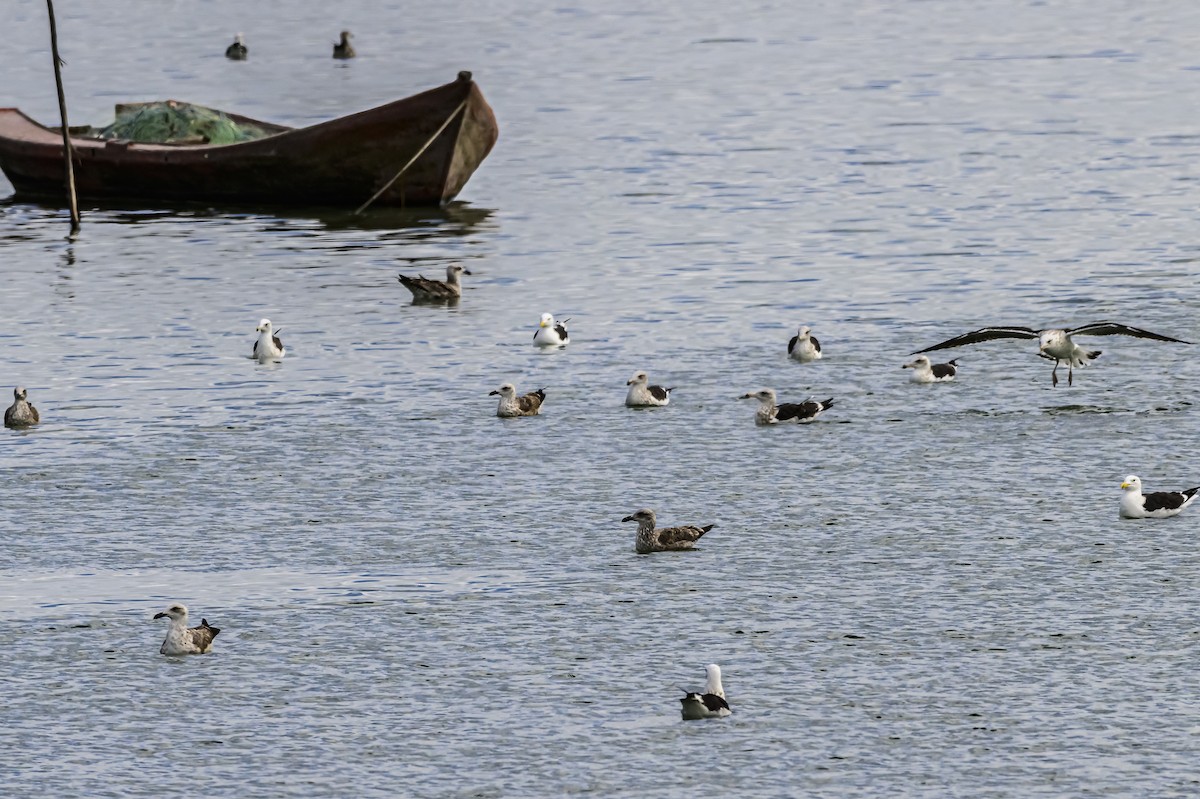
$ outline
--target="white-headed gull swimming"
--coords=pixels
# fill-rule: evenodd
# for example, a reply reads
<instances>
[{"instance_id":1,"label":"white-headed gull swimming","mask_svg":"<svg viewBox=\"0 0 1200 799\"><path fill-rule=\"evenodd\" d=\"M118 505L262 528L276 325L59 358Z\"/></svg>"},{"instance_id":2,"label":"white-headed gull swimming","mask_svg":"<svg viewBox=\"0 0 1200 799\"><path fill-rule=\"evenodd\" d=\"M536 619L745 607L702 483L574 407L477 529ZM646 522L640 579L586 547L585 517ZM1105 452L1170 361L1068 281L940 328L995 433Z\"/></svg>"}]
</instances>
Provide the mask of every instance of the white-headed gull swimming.
<instances>
[{"instance_id":1,"label":"white-headed gull swimming","mask_svg":"<svg viewBox=\"0 0 1200 799\"><path fill-rule=\"evenodd\" d=\"M569 333L564 325L569 319L557 321L551 313L543 313L540 318L539 326L533 337L534 346L545 347L558 347L565 346L569 340Z\"/></svg>"},{"instance_id":2,"label":"white-headed gull swimming","mask_svg":"<svg viewBox=\"0 0 1200 799\"><path fill-rule=\"evenodd\" d=\"M1178 514L1195 500L1200 486L1177 492L1154 492L1143 495L1141 479L1135 475L1128 475L1120 486L1124 489L1120 504L1120 516L1124 518L1167 518Z\"/></svg>"},{"instance_id":3,"label":"white-headed gull swimming","mask_svg":"<svg viewBox=\"0 0 1200 799\"><path fill-rule=\"evenodd\" d=\"M286 350L278 335L279 330L273 330L270 319L262 318L256 330L260 334L253 347L253 357L262 363L280 360L285 356Z\"/></svg>"},{"instance_id":4,"label":"white-headed gull swimming","mask_svg":"<svg viewBox=\"0 0 1200 799\"><path fill-rule=\"evenodd\" d=\"M722 683L720 666L710 663L706 668L706 685L703 693L697 692L689 692L684 689L686 696L680 700L682 704L682 720L696 720L725 717L731 715L731 710L726 698Z\"/></svg>"},{"instance_id":5,"label":"white-headed gull swimming","mask_svg":"<svg viewBox=\"0 0 1200 799\"><path fill-rule=\"evenodd\" d=\"M639 371L626 383L629 387L625 403L629 407L640 407L665 406L669 404L670 398L670 392L674 390L673 387L664 387L657 385L649 385L647 372Z\"/></svg>"},{"instance_id":6,"label":"white-headed gull swimming","mask_svg":"<svg viewBox=\"0 0 1200 799\"><path fill-rule=\"evenodd\" d=\"M760 402L760 407L756 410L755 419L757 425L771 425L780 423L801 422L810 421L834 404L833 397L823 401L808 400L800 403L791 403L777 404L776 394L773 389L765 388L758 391L742 395L740 399L757 398Z\"/></svg>"},{"instance_id":7,"label":"white-headed gull swimming","mask_svg":"<svg viewBox=\"0 0 1200 799\"><path fill-rule=\"evenodd\" d=\"M205 618L198 627L187 628L188 612L186 606L176 603L166 610L155 615L153 619L169 618L171 622L167 635L160 649L160 653L166 655L204 654L211 651L214 639L221 629L209 626Z\"/></svg>"},{"instance_id":8,"label":"white-headed gull swimming","mask_svg":"<svg viewBox=\"0 0 1200 799\"><path fill-rule=\"evenodd\" d=\"M904 364L902 368L914 370L910 377L910 382L921 383L946 382L954 380L957 372L957 359L950 360L946 363L933 364L927 356L921 354L911 362Z\"/></svg>"},{"instance_id":9,"label":"white-headed gull swimming","mask_svg":"<svg viewBox=\"0 0 1200 799\"><path fill-rule=\"evenodd\" d=\"M539 389L521 396L517 395L515 386L510 383L506 383L488 394L492 396L499 395L499 399L496 415L503 418L530 416L538 415L545 398L545 388Z\"/></svg>"},{"instance_id":10,"label":"white-headed gull swimming","mask_svg":"<svg viewBox=\"0 0 1200 799\"><path fill-rule=\"evenodd\" d=\"M807 326L801 326L798 330L797 334L790 339L788 345L788 353L790 358L802 363L810 362L822 358L821 346L817 338L811 335L811 329Z\"/></svg>"}]
</instances>

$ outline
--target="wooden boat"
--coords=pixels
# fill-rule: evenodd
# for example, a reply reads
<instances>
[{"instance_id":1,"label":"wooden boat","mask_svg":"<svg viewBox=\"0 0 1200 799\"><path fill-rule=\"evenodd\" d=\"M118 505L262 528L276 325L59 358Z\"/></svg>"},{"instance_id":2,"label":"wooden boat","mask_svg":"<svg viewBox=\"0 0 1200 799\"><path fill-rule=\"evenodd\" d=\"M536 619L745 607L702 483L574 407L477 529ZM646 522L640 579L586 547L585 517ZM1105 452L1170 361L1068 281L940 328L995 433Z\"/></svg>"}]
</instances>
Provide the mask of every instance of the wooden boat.
<instances>
[{"instance_id":1,"label":"wooden boat","mask_svg":"<svg viewBox=\"0 0 1200 799\"><path fill-rule=\"evenodd\" d=\"M498 135L495 115L468 71L451 83L376 108L296 130L225 112L235 122L256 125L270 134L264 138L232 144L154 144L83 137L71 132L78 195L89 198L126 198L358 207L388 183L429 142L429 146L403 175L374 202L385 205L442 205L456 196L493 147ZM0 108L0 166L19 195L65 196L62 131L42 126L15 108Z\"/></svg>"}]
</instances>

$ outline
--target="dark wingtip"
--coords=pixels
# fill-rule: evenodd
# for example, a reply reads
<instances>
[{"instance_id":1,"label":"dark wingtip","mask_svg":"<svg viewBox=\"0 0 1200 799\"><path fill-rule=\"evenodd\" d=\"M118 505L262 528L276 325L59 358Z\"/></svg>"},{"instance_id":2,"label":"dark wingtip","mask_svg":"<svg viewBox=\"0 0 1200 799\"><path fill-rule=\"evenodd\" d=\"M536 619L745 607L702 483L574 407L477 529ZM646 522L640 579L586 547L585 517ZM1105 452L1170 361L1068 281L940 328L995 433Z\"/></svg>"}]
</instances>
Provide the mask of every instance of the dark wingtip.
<instances>
[{"instance_id":1,"label":"dark wingtip","mask_svg":"<svg viewBox=\"0 0 1200 799\"><path fill-rule=\"evenodd\" d=\"M834 398L830 397L821 404L826 408L831 407L834 403Z\"/></svg>"}]
</instances>

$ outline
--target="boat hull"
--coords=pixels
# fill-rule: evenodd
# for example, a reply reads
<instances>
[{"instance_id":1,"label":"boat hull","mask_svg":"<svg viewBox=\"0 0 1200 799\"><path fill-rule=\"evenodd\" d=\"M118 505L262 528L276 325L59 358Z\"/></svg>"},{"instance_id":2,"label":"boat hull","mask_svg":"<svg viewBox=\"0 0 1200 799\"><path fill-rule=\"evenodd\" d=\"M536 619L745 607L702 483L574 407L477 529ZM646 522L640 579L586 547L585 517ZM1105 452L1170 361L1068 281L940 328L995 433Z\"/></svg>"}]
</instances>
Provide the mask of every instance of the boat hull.
<instances>
[{"instance_id":1,"label":"boat hull","mask_svg":"<svg viewBox=\"0 0 1200 799\"><path fill-rule=\"evenodd\" d=\"M253 122L278 132L257 140L227 145L173 145L108 141L72 136L77 193L84 198L131 198L213 202L287 204L358 207L389 182L449 118L453 119L405 173L374 202L380 205L442 205L455 197L490 151L499 135L494 114L469 74L463 72L456 81L386 105L308 127L289 129L230 114L235 120ZM65 196L61 132L39 125L15 108L0 109L0 166L19 195Z\"/></svg>"}]
</instances>

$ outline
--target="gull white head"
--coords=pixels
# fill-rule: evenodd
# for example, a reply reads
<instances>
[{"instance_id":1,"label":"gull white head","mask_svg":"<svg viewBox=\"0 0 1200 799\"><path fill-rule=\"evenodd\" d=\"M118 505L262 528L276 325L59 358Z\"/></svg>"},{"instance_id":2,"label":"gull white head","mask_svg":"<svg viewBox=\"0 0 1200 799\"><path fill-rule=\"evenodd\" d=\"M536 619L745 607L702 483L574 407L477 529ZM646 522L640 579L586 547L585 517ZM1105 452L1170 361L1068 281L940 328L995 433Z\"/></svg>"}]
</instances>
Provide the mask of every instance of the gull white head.
<instances>
[{"instance_id":1,"label":"gull white head","mask_svg":"<svg viewBox=\"0 0 1200 799\"><path fill-rule=\"evenodd\" d=\"M21 386L15 387L13 392L15 400L20 401L25 401L27 398L27 391L25 387Z\"/></svg>"},{"instance_id":2,"label":"gull white head","mask_svg":"<svg viewBox=\"0 0 1200 799\"><path fill-rule=\"evenodd\" d=\"M709 664L705 666L707 678L705 692L725 698L725 694L722 683L721 676L721 668L716 664Z\"/></svg>"},{"instance_id":3,"label":"gull white head","mask_svg":"<svg viewBox=\"0 0 1200 799\"><path fill-rule=\"evenodd\" d=\"M177 623L186 623L188 616L188 610L186 606L177 602L171 606L166 610L155 615L153 619L157 619L166 617Z\"/></svg>"},{"instance_id":4,"label":"gull white head","mask_svg":"<svg viewBox=\"0 0 1200 799\"><path fill-rule=\"evenodd\" d=\"M1044 352L1061 347L1066 342L1067 338L1065 331L1054 329L1042 331L1039 336L1039 351Z\"/></svg>"},{"instance_id":5,"label":"gull white head","mask_svg":"<svg viewBox=\"0 0 1200 799\"><path fill-rule=\"evenodd\" d=\"M797 336L802 339L808 337L812 329L808 326L799 326Z\"/></svg>"},{"instance_id":6,"label":"gull white head","mask_svg":"<svg viewBox=\"0 0 1200 799\"><path fill-rule=\"evenodd\" d=\"M261 333L270 333L272 330L272 324L270 320L266 318L262 318L260 321L256 330Z\"/></svg>"},{"instance_id":7,"label":"gull white head","mask_svg":"<svg viewBox=\"0 0 1200 799\"><path fill-rule=\"evenodd\" d=\"M459 282L459 277L464 274L471 275L471 272L467 270L460 264L455 263L448 266L447 269L447 281L454 283Z\"/></svg>"},{"instance_id":8,"label":"gull white head","mask_svg":"<svg viewBox=\"0 0 1200 799\"><path fill-rule=\"evenodd\" d=\"M1122 483L1121 488L1127 491L1140 492L1142 488L1142 484L1140 478L1135 475L1128 475Z\"/></svg>"},{"instance_id":9,"label":"gull white head","mask_svg":"<svg viewBox=\"0 0 1200 799\"><path fill-rule=\"evenodd\" d=\"M235 36L235 43L239 45L244 45L244 38L242 32L238 32Z\"/></svg>"},{"instance_id":10,"label":"gull white head","mask_svg":"<svg viewBox=\"0 0 1200 799\"><path fill-rule=\"evenodd\" d=\"M539 326L541 328L548 328L554 326L554 317L550 312L541 314Z\"/></svg>"},{"instance_id":11,"label":"gull white head","mask_svg":"<svg viewBox=\"0 0 1200 799\"><path fill-rule=\"evenodd\" d=\"M920 355L911 362L903 365L902 368L911 368L916 369L927 368L931 368L931 361L926 355Z\"/></svg>"},{"instance_id":12,"label":"gull white head","mask_svg":"<svg viewBox=\"0 0 1200 799\"><path fill-rule=\"evenodd\" d=\"M756 398L765 404L776 405L776 393L773 389L766 388L753 392L742 395L740 399Z\"/></svg>"},{"instance_id":13,"label":"gull white head","mask_svg":"<svg viewBox=\"0 0 1200 799\"><path fill-rule=\"evenodd\" d=\"M643 371L638 371L627 381L627 385L645 385L648 381L648 375Z\"/></svg>"},{"instance_id":14,"label":"gull white head","mask_svg":"<svg viewBox=\"0 0 1200 799\"><path fill-rule=\"evenodd\" d=\"M500 388L489 393L489 396L498 395L505 399L515 398L516 390L514 385L510 383L506 383L499 387Z\"/></svg>"}]
</instances>

